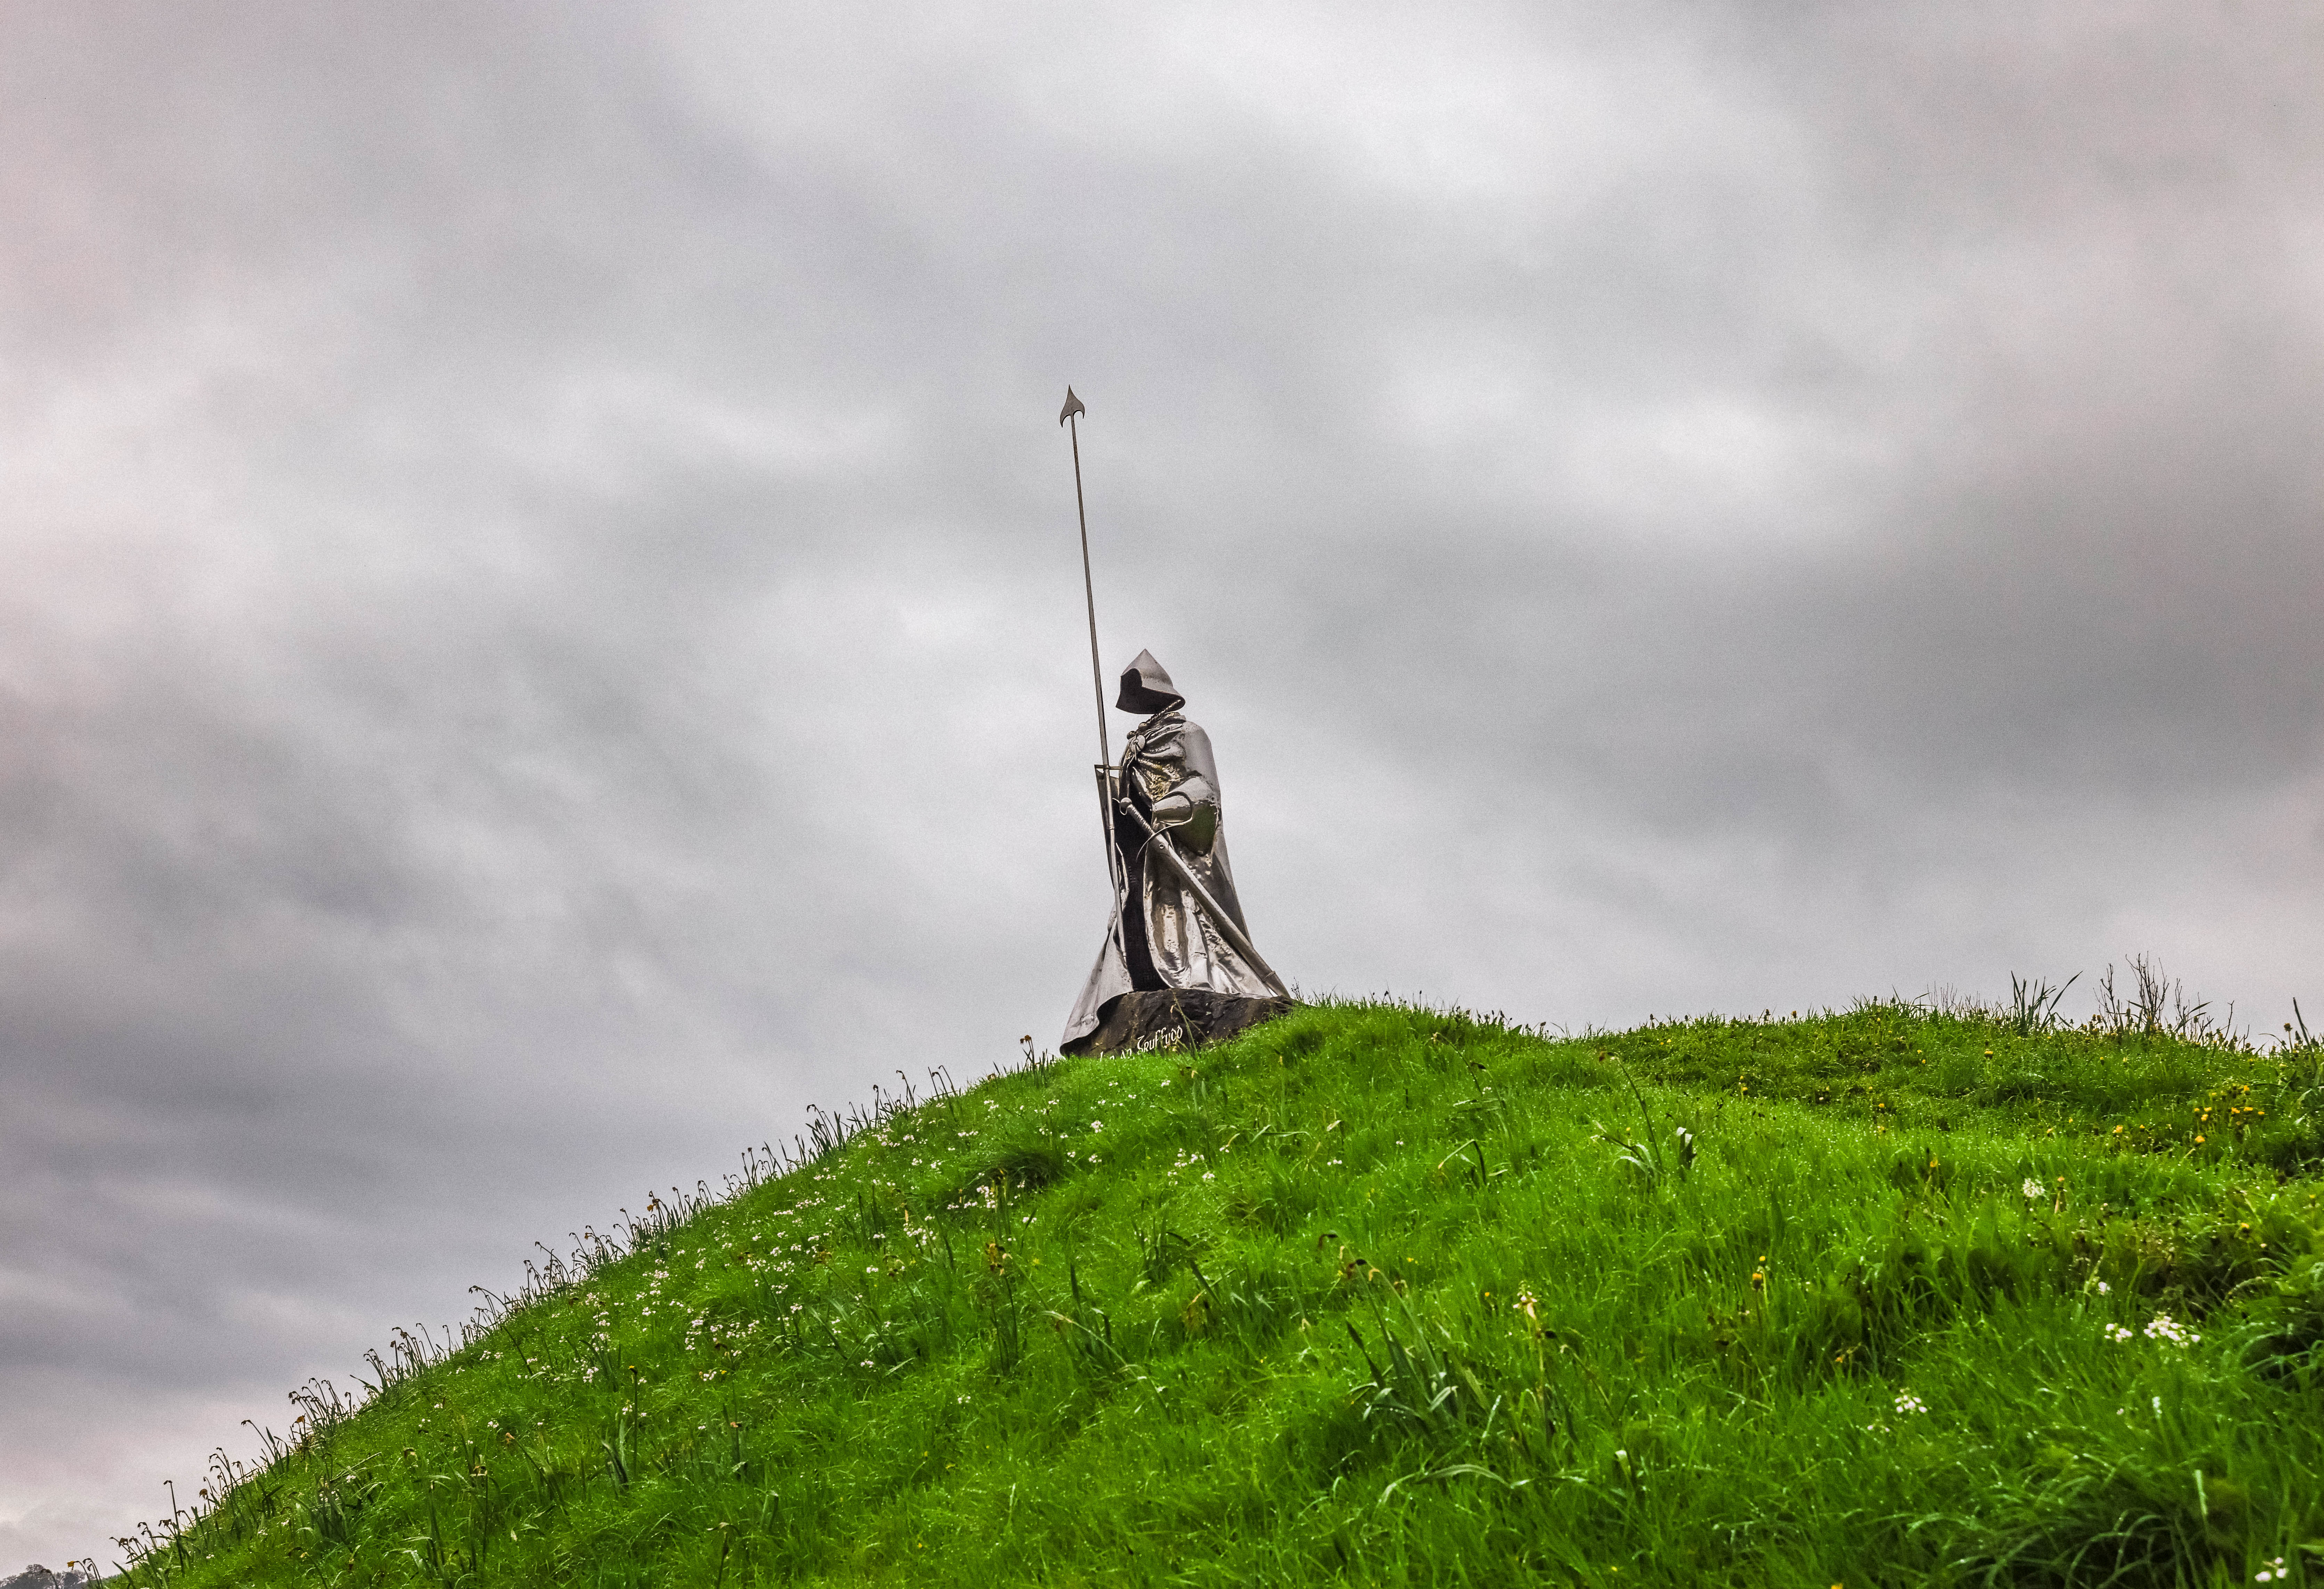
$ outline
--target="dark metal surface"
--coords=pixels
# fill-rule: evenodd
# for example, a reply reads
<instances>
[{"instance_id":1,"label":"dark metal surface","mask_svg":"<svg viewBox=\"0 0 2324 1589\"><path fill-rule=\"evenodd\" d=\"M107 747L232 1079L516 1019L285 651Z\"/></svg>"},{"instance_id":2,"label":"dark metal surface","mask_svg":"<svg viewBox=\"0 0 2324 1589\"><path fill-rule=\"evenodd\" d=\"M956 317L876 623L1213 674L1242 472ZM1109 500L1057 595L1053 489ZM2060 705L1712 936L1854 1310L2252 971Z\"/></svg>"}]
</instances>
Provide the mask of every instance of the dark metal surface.
<instances>
[{"instance_id":1,"label":"dark metal surface","mask_svg":"<svg viewBox=\"0 0 2324 1589\"><path fill-rule=\"evenodd\" d=\"M1111 1001L1099 1025L1080 1041L1074 1052L1104 1054L1135 1052L1157 1048L1189 1046L1224 1041L1254 1025L1288 1012L1294 1006L1291 1000L1231 997L1199 990L1130 992Z\"/></svg>"},{"instance_id":2,"label":"dark metal surface","mask_svg":"<svg viewBox=\"0 0 2324 1589\"><path fill-rule=\"evenodd\" d=\"M1249 932L1230 865L1215 762L1207 735L1178 711L1184 698L1150 653L1145 653L1123 674L1121 701L1127 710L1155 701L1161 704L1125 741L1112 831L1116 861L1113 907L1101 953L1067 1022L1062 1048L1068 1052L1085 1052L1113 1002L1134 991L1201 991L1231 998L1284 999L1288 989L1258 953Z\"/></svg>"},{"instance_id":3,"label":"dark metal surface","mask_svg":"<svg viewBox=\"0 0 2324 1589\"><path fill-rule=\"evenodd\" d=\"M1193 897L1209 924L1259 972L1277 996L1287 997L1287 989L1261 957L1238 923L1227 914L1181 855L1167 833L1157 833L1131 806L1125 805L1121 812L1132 826L1150 838L1144 853L1162 865Z\"/></svg>"},{"instance_id":4,"label":"dark metal surface","mask_svg":"<svg viewBox=\"0 0 2324 1589\"><path fill-rule=\"evenodd\" d=\"M1148 650L1142 650L1120 676L1117 704L1119 710L1151 714L1185 705L1184 697L1176 691L1167 672Z\"/></svg>"}]
</instances>

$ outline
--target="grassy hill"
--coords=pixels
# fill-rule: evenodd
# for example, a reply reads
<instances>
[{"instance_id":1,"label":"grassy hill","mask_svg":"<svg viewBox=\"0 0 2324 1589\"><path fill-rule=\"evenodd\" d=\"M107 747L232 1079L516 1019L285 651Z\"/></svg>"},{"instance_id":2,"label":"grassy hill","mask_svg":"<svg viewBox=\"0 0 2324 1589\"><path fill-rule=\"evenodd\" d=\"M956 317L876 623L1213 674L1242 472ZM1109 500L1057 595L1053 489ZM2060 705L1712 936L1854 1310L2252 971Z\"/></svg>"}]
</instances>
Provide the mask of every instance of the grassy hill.
<instances>
[{"instance_id":1,"label":"grassy hill","mask_svg":"<svg viewBox=\"0 0 2324 1589\"><path fill-rule=\"evenodd\" d=\"M2059 1030L2038 997L2006 1014L1879 1002L1799 1020L1695 1020L1565 1039L1466 1015L1373 1004L1311 1007L1211 1050L1047 1063L880 1112L875 1123L722 1199L655 1206L447 1355L404 1336L359 1406L310 1385L294 1437L258 1471L215 1475L200 1520L157 1530L131 1582L167 1585L507 1584L1549 1583L1727 1584L2324 1583L2324 1052L2301 1033L2265 1051L2146 1011Z\"/></svg>"}]
</instances>

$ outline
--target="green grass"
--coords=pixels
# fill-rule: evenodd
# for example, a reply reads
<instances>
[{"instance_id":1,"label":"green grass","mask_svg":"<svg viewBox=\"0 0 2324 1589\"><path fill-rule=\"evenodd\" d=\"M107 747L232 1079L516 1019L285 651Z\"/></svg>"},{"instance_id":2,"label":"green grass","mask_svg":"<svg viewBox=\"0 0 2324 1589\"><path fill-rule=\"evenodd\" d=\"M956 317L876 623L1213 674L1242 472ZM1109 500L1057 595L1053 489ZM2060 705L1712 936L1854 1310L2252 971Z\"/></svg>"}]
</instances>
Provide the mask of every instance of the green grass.
<instances>
[{"instance_id":1,"label":"green grass","mask_svg":"<svg viewBox=\"0 0 2324 1589\"><path fill-rule=\"evenodd\" d=\"M893 1111L804 1166L698 1206L659 1207L446 1357L406 1338L358 1407L310 1386L297 1437L256 1471L217 1475L201 1520L150 1536L137 1584L2233 1584L2324 1582L2324 1077L2312 1042L2275 1049L1883 1003L1794 1021L1696 1020L1566 1040L1456 1013L1372 1004L1309 1007L1219 1048L1045 1064Z\"/></svg>"}]
</instances>

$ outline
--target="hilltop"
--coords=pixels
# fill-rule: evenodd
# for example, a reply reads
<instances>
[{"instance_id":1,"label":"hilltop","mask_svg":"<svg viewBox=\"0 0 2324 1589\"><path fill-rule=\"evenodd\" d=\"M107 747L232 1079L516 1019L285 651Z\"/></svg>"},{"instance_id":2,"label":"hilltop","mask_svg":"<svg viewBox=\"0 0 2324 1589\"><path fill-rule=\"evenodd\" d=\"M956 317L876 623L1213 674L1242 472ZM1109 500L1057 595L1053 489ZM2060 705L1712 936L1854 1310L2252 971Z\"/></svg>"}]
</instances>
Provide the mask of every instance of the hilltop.
<instances>
[{"instance_id":1,"label":"hilltop","mask_svg":"<svg viewBox=\"0 0 2324 1589\"><path fill-rule=\"evenodd\" d=\"M853 1134L821 1127L801 1164L754 1171L725 1198L674 1200L545 1274L456 1351L404 1336L356 1399L312 1384L294 1434L260 1468L216 1476L200 1521L157 1532L130 1582L177 1585L1151 1583L2047 1584L2324 1582L2324 1052L2301 1031L2266 1049L2152 1009L2061 1028L2040 992L2003 1012L1883 1000L1792 1019L1703 1018L1573 1038L1457 1012L1368 1003L1306 1007L1216 1048L1052 1062L883 1106Z\"/></svg>"}]
</instances>

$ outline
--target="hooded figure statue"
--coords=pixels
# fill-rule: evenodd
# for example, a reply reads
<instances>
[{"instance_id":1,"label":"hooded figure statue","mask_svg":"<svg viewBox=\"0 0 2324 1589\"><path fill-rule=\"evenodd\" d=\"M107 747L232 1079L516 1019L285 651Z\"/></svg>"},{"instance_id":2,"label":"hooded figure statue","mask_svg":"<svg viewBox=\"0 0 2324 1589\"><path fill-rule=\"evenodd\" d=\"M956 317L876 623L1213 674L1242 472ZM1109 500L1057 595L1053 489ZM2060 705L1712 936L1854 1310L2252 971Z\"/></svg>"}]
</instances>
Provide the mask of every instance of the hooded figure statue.
<instances>
[{"instance_id":1,"label":"hooded figure statue","mask_svg":"<svg viewBox=\"0 0 2324 1589\"><path fill-rule=\"evenodd\" d=\"M1143 651L1121 675L1116 709L1150 714L1126 740L1121 756L1113 830L1115 898L1109 930L1097 961L1067 1023L1061 1049L1065 1054L1120 1052L1153 1042L1215 1040L1289 1007L1288 993L1250 945L1229 859L1215 764L1207 734L1181 713L1184 699L1150 651ZM1231 920L1231 932L1214 919L1211 905Z\"/></svg>"}]
</instances>

